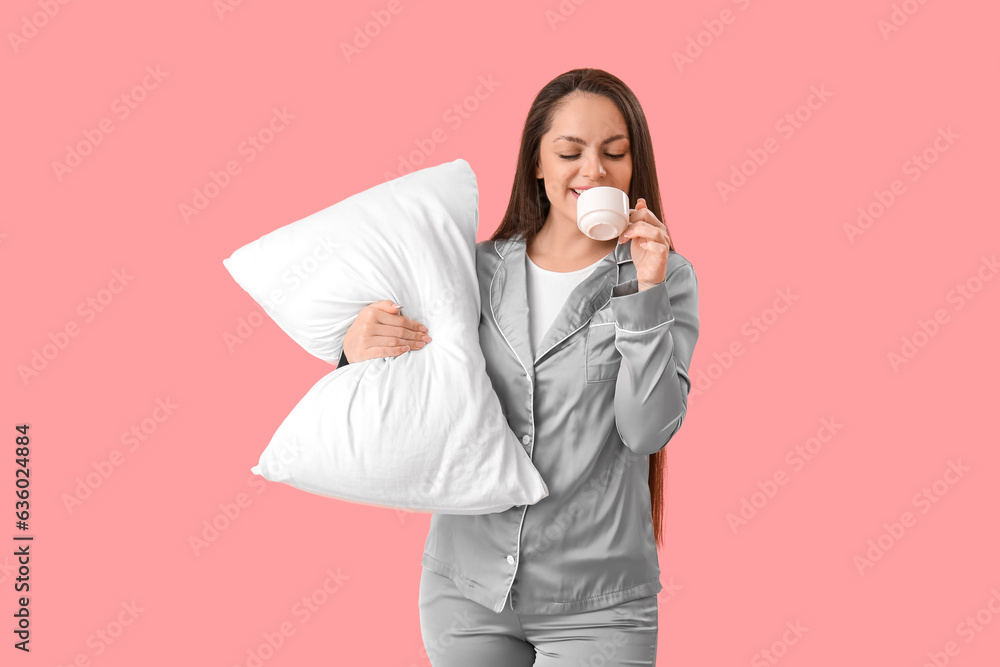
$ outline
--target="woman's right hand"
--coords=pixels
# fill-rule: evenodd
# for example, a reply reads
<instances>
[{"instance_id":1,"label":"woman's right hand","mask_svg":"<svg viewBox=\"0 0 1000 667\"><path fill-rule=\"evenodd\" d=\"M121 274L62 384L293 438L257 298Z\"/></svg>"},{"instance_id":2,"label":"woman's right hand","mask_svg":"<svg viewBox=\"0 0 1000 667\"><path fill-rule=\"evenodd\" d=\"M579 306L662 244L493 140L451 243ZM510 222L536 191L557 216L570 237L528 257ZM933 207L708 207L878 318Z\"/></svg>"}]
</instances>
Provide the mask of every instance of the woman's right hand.
<instances>
[{"instance_id":1,"label":"woman's right hand","mask_svg":"<svg viewBox=\"0 0 1000 667\"><path fill-rule=\"evenodd\" d=\"M432 339L426 335L427 328L420 323L398 314L399 310L391 300L383 300L363 307L345 334L343 346L343 350L349 364L374 358L399 356L409 349L419 349Z\"/></svg>"}]
</instances>

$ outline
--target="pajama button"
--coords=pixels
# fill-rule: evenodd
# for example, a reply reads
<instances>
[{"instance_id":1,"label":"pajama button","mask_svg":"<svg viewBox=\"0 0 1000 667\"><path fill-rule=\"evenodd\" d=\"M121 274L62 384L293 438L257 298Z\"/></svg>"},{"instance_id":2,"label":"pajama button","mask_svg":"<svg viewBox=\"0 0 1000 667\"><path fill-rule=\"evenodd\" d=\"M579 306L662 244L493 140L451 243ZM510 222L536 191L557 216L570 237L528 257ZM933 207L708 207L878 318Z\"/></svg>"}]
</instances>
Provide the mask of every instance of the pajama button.
<instances>
[{"instance_id":1,"label":"pajama button","mask_svg":"<svg viewBox=\"0 0 1000 667\"><path fill-rule=\"evenodd\" d=\"M508 564L513 565L515 561L514 557L511 555L507 555L506 559L508 563Z\"/></svg>"},{"instance_id":2,"label":"pajama button","mask_svg":"<svg viewBox=\"0 0 1000 667\"><path fill-rule=\"evenodd\" d=\"M522 444L527 445L530 441L530 436L526 435L525 434L522 438Z\"/></svg>"}]
</instances>

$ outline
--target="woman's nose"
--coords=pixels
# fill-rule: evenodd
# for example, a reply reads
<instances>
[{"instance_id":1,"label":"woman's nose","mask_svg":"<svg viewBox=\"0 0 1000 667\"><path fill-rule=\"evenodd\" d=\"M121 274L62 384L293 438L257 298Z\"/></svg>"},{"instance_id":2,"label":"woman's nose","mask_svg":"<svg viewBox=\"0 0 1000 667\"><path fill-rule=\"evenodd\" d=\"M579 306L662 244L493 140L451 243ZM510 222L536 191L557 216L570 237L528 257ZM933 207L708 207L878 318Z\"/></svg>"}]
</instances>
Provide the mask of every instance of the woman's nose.
<instances>
[{"instance_id":1,"label":"woman's nose","mask_svg":"<svg viewBox=\"0 0 1000 667\"><path fill-rule=\"evenodd\" d=\"M599 157L593 156L586 160L582 170L583 175L594 180L597 180L605 175L606 171Z\"/></svg>"}]
</instances>

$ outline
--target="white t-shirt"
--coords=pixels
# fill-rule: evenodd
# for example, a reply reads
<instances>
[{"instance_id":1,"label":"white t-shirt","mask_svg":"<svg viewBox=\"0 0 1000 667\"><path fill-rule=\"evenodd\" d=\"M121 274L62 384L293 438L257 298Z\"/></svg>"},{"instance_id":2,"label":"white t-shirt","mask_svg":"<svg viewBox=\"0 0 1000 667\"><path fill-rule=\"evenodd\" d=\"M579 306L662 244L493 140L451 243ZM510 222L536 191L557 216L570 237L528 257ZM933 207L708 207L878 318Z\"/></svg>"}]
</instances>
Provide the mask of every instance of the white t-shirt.
<instances>
[{"instance_id":1,"label":"white t-shirt","mask_svg":"<svg viewBox=\"0 0 1000 667\"><path fill-rule=\"evenodd\" d=\"M526 255L526 283L529 312L529 323L532 354L537 357L539 345L560 312L568 297L576 287L580 283L594 271L604 257L587 267L573 272L557 272L546 270L538 266Z\"/></svg>"}]
</instances>

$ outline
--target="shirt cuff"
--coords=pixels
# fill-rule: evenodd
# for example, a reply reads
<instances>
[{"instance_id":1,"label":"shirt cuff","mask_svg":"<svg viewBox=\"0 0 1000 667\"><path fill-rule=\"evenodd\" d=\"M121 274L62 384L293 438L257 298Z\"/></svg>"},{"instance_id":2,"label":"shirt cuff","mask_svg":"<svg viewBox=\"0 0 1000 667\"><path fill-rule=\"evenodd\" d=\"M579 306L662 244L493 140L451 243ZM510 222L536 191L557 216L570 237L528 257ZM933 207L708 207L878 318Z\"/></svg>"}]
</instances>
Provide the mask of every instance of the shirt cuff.
<instances>
[{"instance_id":1,"label":"shirt cuff","mask_svg":"<svg viewBox=\"0 0 1000 667\"><path fill-rule=\"evenodd\" d=\"M617 328L634 333L645 332L672 322L674 318L667 293L665 280L642 291L638 291L638 278L614 285L611 296L611 307L614 313Z\"/></svg>"}]
</instances>

